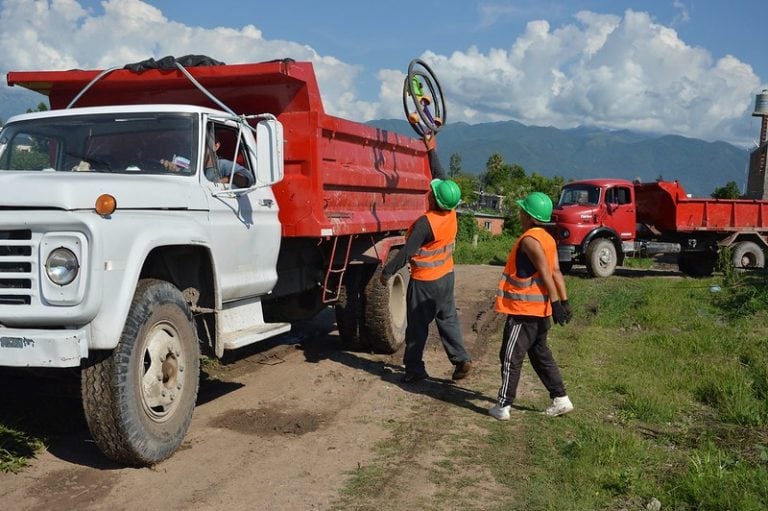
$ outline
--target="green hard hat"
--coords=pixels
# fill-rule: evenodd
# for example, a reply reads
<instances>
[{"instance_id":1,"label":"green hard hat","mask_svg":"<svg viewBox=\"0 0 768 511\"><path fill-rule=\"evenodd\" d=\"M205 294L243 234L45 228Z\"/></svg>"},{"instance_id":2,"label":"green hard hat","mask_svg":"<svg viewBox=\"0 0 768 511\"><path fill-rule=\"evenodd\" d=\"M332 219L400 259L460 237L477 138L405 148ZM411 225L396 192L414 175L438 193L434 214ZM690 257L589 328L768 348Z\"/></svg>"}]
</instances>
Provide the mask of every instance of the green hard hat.
<instances>
[{"instance_id":1,"label":"green hard hat","mask_svg":"<svg viewBox=\"0 0 768 511\"><path fill-rule=\"evenodd\" d=\"M431 187L437 203L443 210L451 210L457 206L461 197L461 191L459 187L455 182L451 180L433 179L431 182Z\"/></svg>"},{"instance_id":2,"label":"green hard hat","mask_svg":"<svg viewBox=\"0 0 768 511\"><path fill-rule=\"evenodd\" d=\"M543 222L550 222L553 206L551 199L545 194L541 192L532 192L522 200L517 200L516 203L529 215L536 220Z\"/></svg>"}]
</instances>

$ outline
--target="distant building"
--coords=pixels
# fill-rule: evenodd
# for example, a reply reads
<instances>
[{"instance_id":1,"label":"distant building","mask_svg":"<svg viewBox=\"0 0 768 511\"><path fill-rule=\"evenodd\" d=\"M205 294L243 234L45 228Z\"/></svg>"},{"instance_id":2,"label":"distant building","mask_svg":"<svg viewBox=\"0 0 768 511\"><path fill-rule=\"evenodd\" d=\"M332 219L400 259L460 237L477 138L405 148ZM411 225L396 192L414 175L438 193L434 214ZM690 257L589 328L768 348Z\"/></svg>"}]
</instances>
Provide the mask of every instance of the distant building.
<instances>
[{"instance_id":1,"label":"distant building","mask_svg":"<svg viewBox=\"0 0 768 511\"><path fill-rule=\"evenodd\" d=\"M473 215L474 218L479 228L488 232L492 235L495 236L502 234L505 217L501 215L477 212L475 211L463 210L458 212L459 215Z\"/></svg>"},{"instance_id":2,"label":"distant building","mask_svg":"<svg viewBox=\"0 0 768 511\"><path fill-rule=\"evenodd\" d=\"M501 211L504 196L495 194L487 193L481 190L473 192L477 198L475 204L475 208L480 209L484 208L491 209L497 211Z\"/></svg>"}]
</instances>

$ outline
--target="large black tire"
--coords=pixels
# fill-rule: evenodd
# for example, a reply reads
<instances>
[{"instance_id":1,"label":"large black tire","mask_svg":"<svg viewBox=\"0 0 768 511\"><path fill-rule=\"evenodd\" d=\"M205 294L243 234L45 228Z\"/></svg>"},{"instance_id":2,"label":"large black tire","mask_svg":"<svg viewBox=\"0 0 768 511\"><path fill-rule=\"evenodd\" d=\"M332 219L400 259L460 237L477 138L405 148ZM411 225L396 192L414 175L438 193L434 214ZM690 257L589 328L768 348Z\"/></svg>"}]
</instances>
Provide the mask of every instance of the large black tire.
<instances>
[{"instance_id":1,"label":"large black tire","mask_svg":"<svg viewBox=\"0 0 768 511\"><path fill-rule=\"evenodd\" d=\"M346 270L335 309L336 322L343 349L353 351L370 351L370 348L362 336L363 311L365 306L365 285L373 272L372 265L352 265Z\"/></svg>"},{"instance_id":2,"label":"large black tire","mask_svg":"<svg viewBox=\"0 0 768 511\"><path fill-rule=\"evenodd\" d=\"M586 253L586 266L589 274L593 277L606 277L610 276L614 273L617 263L617 255L615 246L609 239L601 238L593 241L588 245Z\"/></svg>"},{"instance_id":3,"label":"large black tire","mask_svg":"<svg viewBox=\"0 0 768 511\"><path fill-rule=\"evenodd\" d=\"M90 360L82 372L82 399L87 423L95 442L107 457L124 464L139 466L153 465L171 456L181 444L190 424L199 386L199 345L193 319L181 292L173 285L165 281L146 279L138 283L118 346L106 356Z\"/></svg>"},{"instance_id":4,"label":"large black tire","mask_svg":"<svg viewBox=\"0 0 768 511\"><path fill-rule=\"evenodd\" d=\"M374 352L387 354L396 353L405 342L405 332L407 324L407 290L410 278L409 268L404 267L390 277L386 285L381 285L380 278L382 267L379 266L366 289L366 306L363 321L363 337ZM390 259L395 255L397 251L393 251Z\"/></svg>"},{"instance_id":5,"label":"large black tire","mask_svg":"<svg viewBox=\"0 0 768 511\"><path fill-rule=\"evenodd\" d=\"M765 265L765 255L761 247L756 243L748 241L735 243L732 253L732 261L734 268L743 270L746 269L763 268Z\"/></svg>"},{"instance_id":6,"label":"large black tire","mask_svg":"<svg viewBox=\"0 0 768 511\"><path fill-rule=\"evenodd\" d=\"M682 253L678 258L678 267L681 272L689 276L697 278L711 276L717 263L717 256L713 254L703 252L701 253Z\"/></svg>"}]
</instances>

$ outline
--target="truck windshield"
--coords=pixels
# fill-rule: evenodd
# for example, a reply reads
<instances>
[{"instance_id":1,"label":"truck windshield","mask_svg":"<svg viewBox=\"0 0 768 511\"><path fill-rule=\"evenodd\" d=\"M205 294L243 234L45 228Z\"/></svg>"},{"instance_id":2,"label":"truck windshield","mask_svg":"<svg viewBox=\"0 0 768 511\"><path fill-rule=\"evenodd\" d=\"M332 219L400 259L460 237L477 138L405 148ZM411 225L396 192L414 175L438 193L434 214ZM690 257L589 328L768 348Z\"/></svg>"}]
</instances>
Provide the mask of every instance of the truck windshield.
<instances>
[{"instance_id":1,"label":"truck windshield","mask_svg":"<svg viewBox=\"0 0 768 511\"><path fill-rule=\"evenodd\" d=\"M196 167L197 143L196 129L198 124L193 114L175 114L153 112L147 113L81 115L45 117L6 124L0 132L0 170L127 173L132 174L164 174L191 175Z\"/></svg>"},{"instance_id":2,"label":"truck windshield","mask_svg":"<svg viewBox=\"0 0 768 511\"><path fill-rule=\"evenodd\" d=\"M599 203L600 193L600 188L596 186L586 185L570 185L564 187L561 192L558 206L572 205L576 204L581 205L589 205L594 206Z\"/></svg>"}]
</instances>

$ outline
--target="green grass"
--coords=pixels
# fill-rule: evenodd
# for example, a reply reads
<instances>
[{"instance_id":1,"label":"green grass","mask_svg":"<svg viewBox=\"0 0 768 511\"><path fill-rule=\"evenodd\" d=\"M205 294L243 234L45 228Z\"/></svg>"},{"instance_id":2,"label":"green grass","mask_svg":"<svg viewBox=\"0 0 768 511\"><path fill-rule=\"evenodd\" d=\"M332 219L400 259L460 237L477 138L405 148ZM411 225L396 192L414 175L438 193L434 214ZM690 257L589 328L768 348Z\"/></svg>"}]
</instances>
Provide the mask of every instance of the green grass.
<instances>
[{"instance_id":1,"label":"green grass","mask_svg":"<svg viewBox=\"0 0 768 511\"><path fill-rule=\"evenodd\" d=\"M724 285L721 295L709 290L719 279L701 279L613 278L607 279L569 279L569 296L576 312L574 320L567 328L552 331L552 344L577 411L559 420L526 416L527 430L535 433L535 440L527 442L527 459L531 460L530 477L521 484L519 478L508 477L525 504L519 509L640 509L655 497L665 509L768 509L768 379L768 314L763 310L746 315L725 305L734 303L733 293L757 293L755 289ZM492 424L491 435L512 435L516 432ZM496 476L506 480L506 465L495 463ZM493 444L488 444L488 453L496 450Z\"/></svg>"},{"instance_id":2,"label":"green grass","mask_svg":"<svg viewBox=\"0 0 768 511\"><path fill-rule=\"evenodd\" d=\"M15 473L21 471L27 464L29 459L34 456L35 452L42 447L42 442L35 438L6 425L0 424L0 472L11 472Z\"/></svg>"},{"instance_id":3,"label":"green grass","mask_svg":"<svg viewBox=\"0 0 768 511\"><path fill-rule=\"evenodd\" d=\"M443 423L431 421L429 436L435 440L453 435L463 438L462 448L447 452L434 465L430 479L441 487L433 496L447 509L550 510L644 510L655 498L665 510L768 510L768 306L766 282L762 275L727 275L705 279L643 277L595 279L566 277L575 319L566 327L554 327L549 338L577 410L564 417L552 419L533 412L518 412L510 422L496 422L483 415ZM404 442L429 414L421 413L393 428L393 437L380 447L378 459L353 476L346 497L379 494L356 505L349 500L339 509L392 509L396 498L407 501L407 483L396 493L391 475L419 449L419 441ZM547 398L530 365L524 366L524 376L534 380L537 394L521 396L518 404L540 410ZM484 376L476 375L471 385L493 396L498 372L489 370ZM494 363L499 336L491 340L486 356ZM383 473L387 473L388 491L380 492ZM492 484L471 476L490 473ZM462 478L456 478L455 467L464 467Z\"/></svg>"},{"instance_id":4,"label":"green grass","mask_svg":"<svg viewBox=\"0 0 768 511\"><path fill-rule=\"evenodd\" d=\"M503 266L506 262L507 258L516 238L507 235L503 235L481 240L475 248L470 241L457 241L454 253L454 259L457 264L487 264Z\"/></svg>"}]
</instances>

